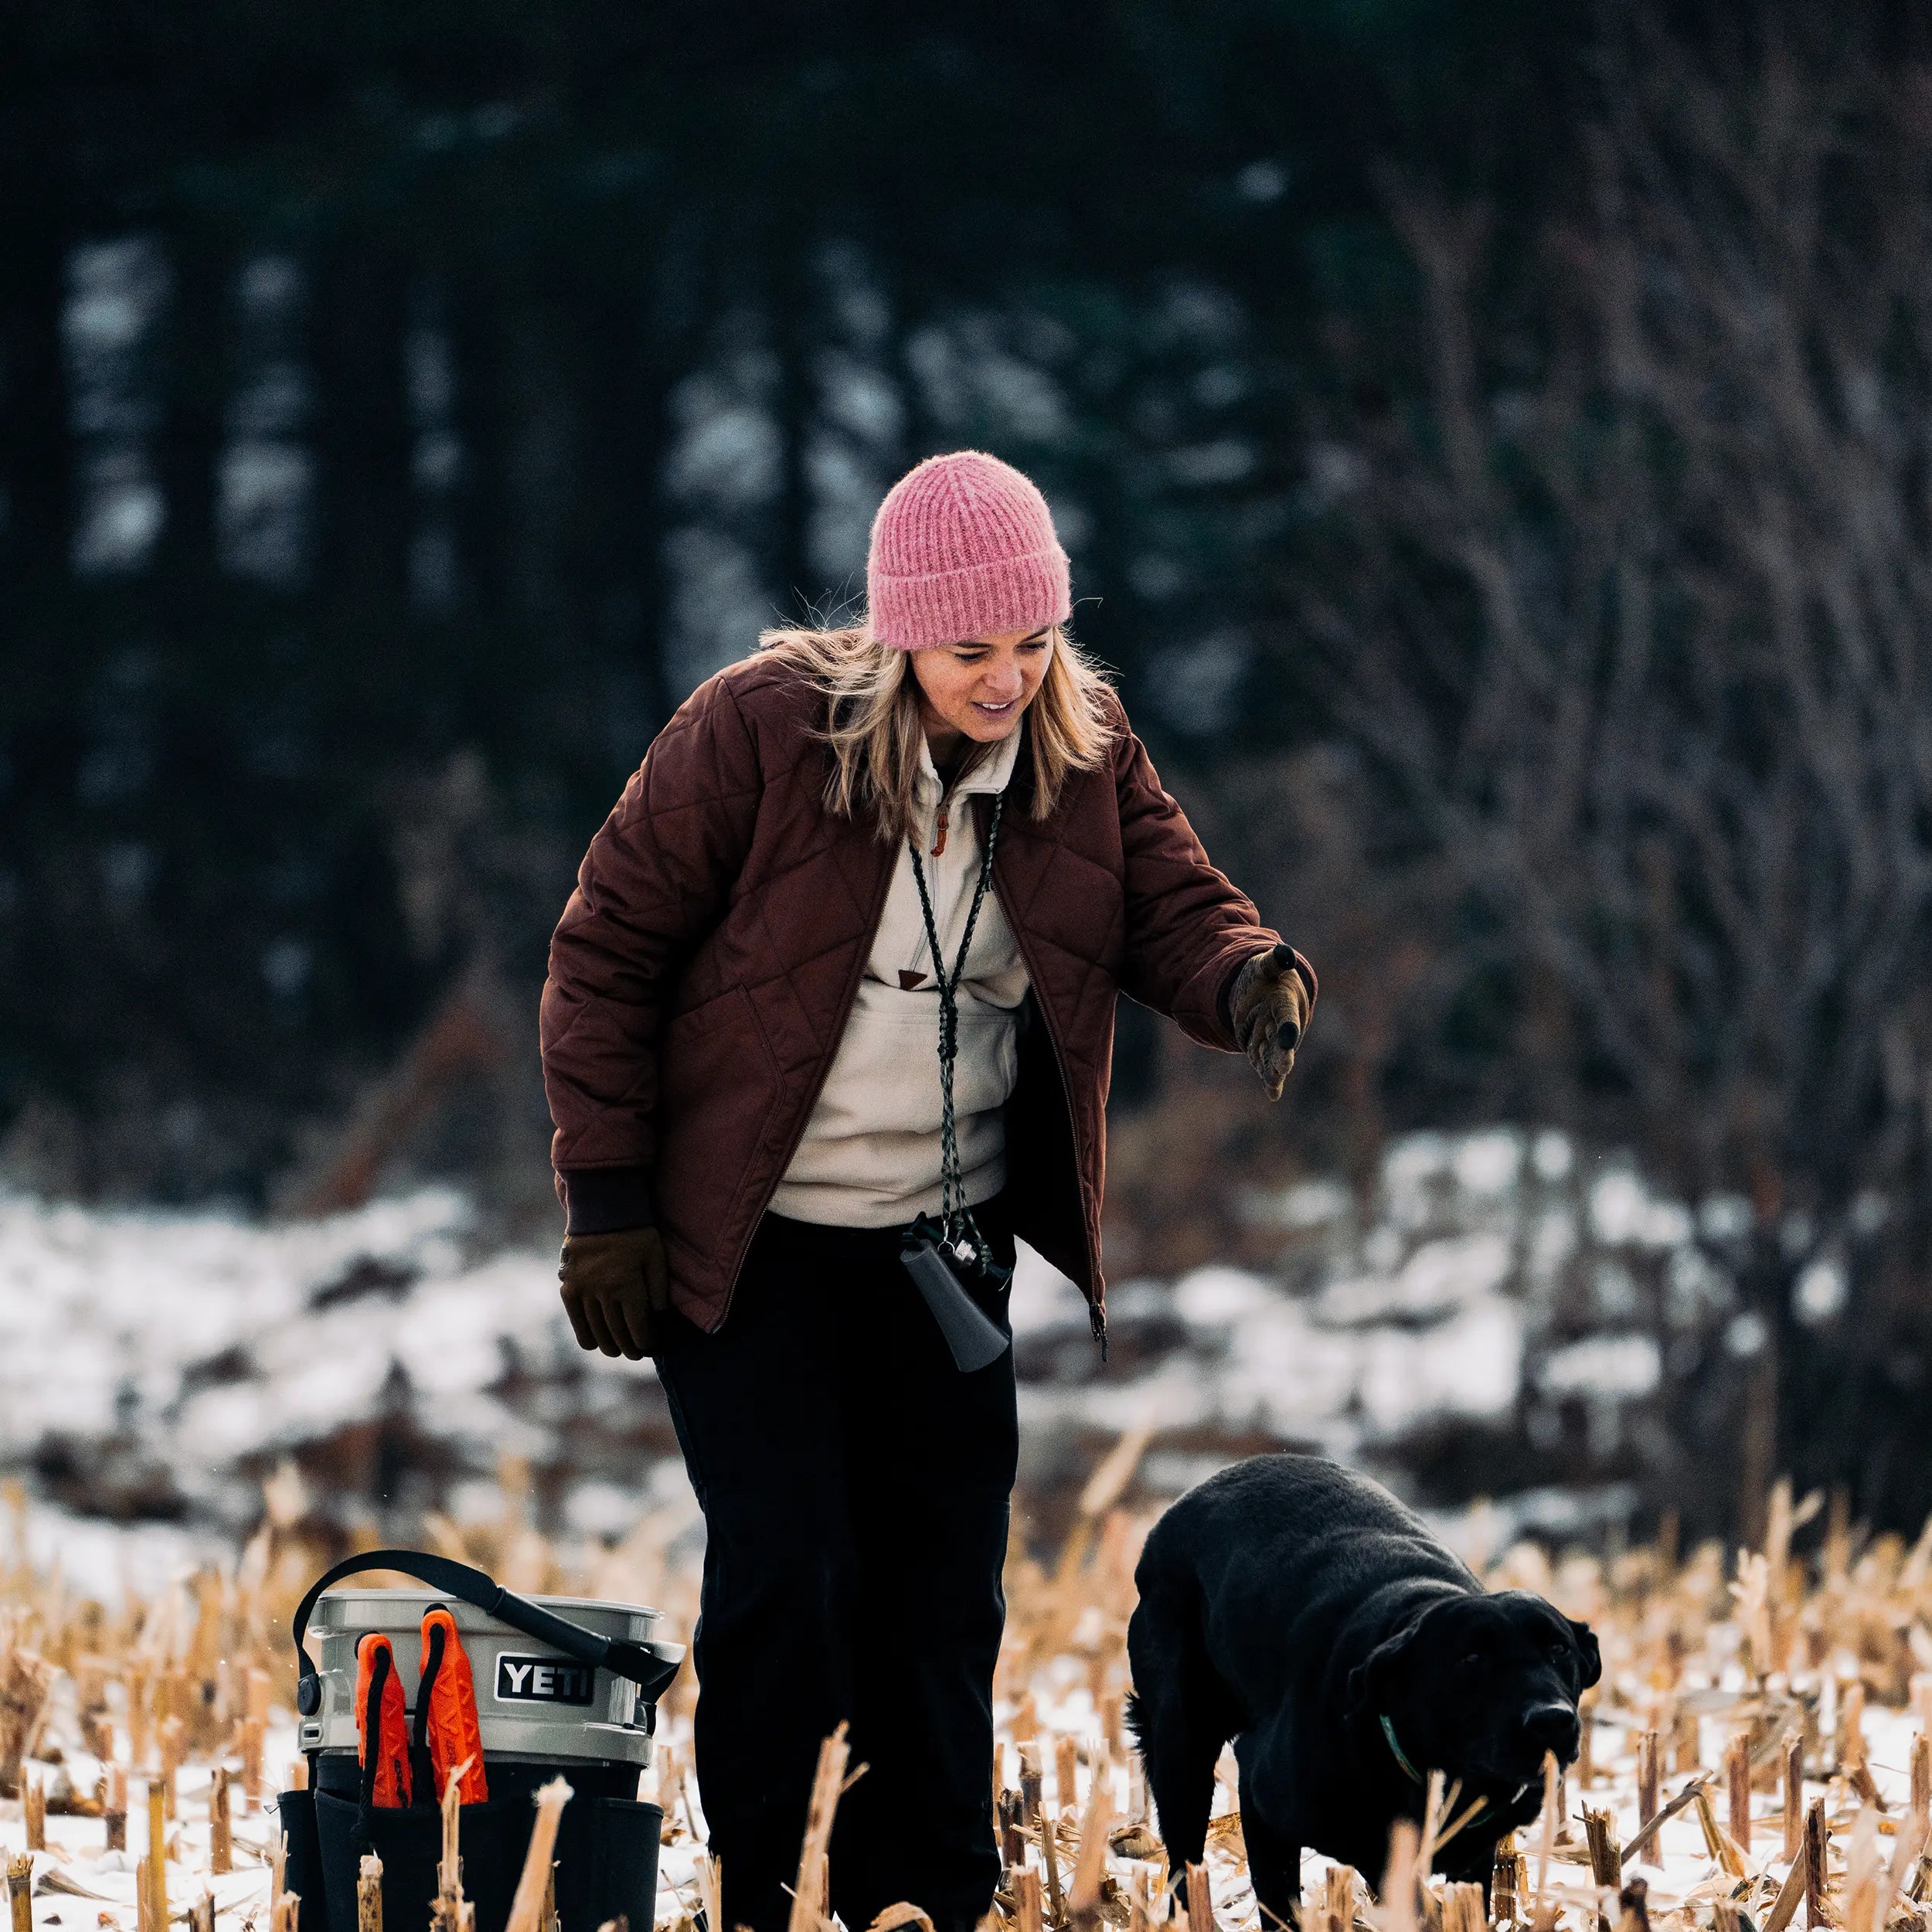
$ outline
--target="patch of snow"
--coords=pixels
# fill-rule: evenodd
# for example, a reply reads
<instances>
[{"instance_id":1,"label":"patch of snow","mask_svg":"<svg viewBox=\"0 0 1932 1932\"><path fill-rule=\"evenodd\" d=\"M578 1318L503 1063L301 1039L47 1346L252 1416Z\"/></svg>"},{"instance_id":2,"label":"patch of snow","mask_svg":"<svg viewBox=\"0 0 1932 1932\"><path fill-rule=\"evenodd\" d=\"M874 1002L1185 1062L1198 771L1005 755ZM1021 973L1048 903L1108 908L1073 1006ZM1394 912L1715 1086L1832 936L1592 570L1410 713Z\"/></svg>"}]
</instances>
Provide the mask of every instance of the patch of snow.
<instances>
[{"instance_id":1,"label":"patch of snow","mask_svg":"<svg viewBox=\"0 0 1932 1932\"><path fill-rule=\"evenodd\" d=\"M1578 1237L1574 1217L1566 1209L1551 1206L1537 1214L1530 1231L1526 1264L1532 1280L1545 1285L1553 1281L1560 1270L1577 1250Z\"/></svg>"},{"instance_id":2,"label":"patch of snow","mask_svg":"<svg viewBox=\"0 0 1932 1932\"><path fill-rule=\"evenodd\" d=\"M1505 1414L1512 1408L1520 1386L1523 1338L1521 1312L1501 1298L1488 1298L1429 1333L1425 1340L1386 1329L1371 1334L1359 1373L1359 1400L1374 1434L1390 1437L1420 1420L1447 1417L1490 1418Z\"/></svg>"},{"instance_id":3,"label":"patch of snow","mask_svg":"<svg viewBox=\"0 0 1932 1932\"><path fill-rule=\"evenodd\" d=\"M1665 1280L1672 1320L1684 1327L1706 1315L1726 1308L1734 1297L1730 1281L1696 1247L1686 1246L1672 1252L1665 1264Z\"/></svg>"},{"instance_id":4,"label":"patch of snow","mask_svg":"<svg viewBox=\"0 0 1932 1932\"><path fill-rule=\"evenodd\" d=\"M1468 1134L1457 1142L1451 1155L1451 1166L1458 1184L1468 1192L1498 1197L1508 1192L1517 1182L1523 1165L1524 1148L1522 1136L1514 1130L1505 1129Z\"/></svg>"},{"instance_id":5,"label":"patch of snow","mask_svg":"<svg viewBox=\"0 0 1932 1932\"><path fill-rule=\"evenodd\" d=\"M1883 1195L1868 1189L1859 1192L1852 1202L1850 1218L1853 1232L1866 1239L1877 1233L1885 1224L1889 1216L1889 1206Z\"/></svg>"},{"instance_id":6,"label":"patch of snow","mask_svg":"<svg viewBox=\"0 0 1932 1932\"><path fill-rule=\"evenodd\" d=\"M1662 1362L1657 1344L1651 1336L1639 1335L1588 1336L1551 1353L1540 1363L1537 1379L1545 1391L1553 1395L1577 1394L1637 1397L1651 1393L1661 1379Z\"/></svg>"},{"instance_id":7,"label":"patch of snow","mask_svg":"<svg viewBox=\"0 0 1932 1932\"><path fill-rule=\"evenodd\" d=\"M1558 1182L1569 1176L1573 1165L1574 1151L1569 1137L1556 1130L1547 1129L1539 1131L1533 1138L1531 1150L1532 1165L1538 1178L1546 1182Z\"/></svg>"},{"instance_id":8,"label":"patch of snow","mask_svg":"<svg viewBox=\"0 0 1932 1932\"><path fill-rule=\"evenodd\" d=\"M1385 1224L1378 1226L1371 1231L1362 1243L1362 1259L1371 1268L1382 1273L1392 1273L1402 1260L1405 1243L1403 1236L1393 1227Z\"/></svg>"},{"instance_id":9,"label":"patch of snow","mask_svg":"<svg viewBox=\"0 0 1932 1932\"><path fill-rule=\"evenodd\" d=\"M101 1461L90 1444L174 1487L199 1511L216 1512L254 1485L236 1481L236 1464L294 1451L356 1422L376 1420L401 1402L416 1427L487 1470L502 1453L539 1454L550 1438L487 1392L503 1372L506 1344L539 1362L563 1365L590 1389L638 1375L638 1367L578 1357L556 1294L553 1261L526 1253L466 1264L464 1244L474 1216L464 1196L438 1187L314 1221L261 1224L210 1212L95 1211L0 1193L0 1294L5 1297L12 1396L0 1410L0 1464L26 1462L49 1442L66 1442L87 1466Z\"/></svg>"},{"instance_id":10,"label":"patch of snow","mask_svg":"<svg viewBox=\"0 0 1932 1932\"><path fill-rule=\"evenodd\" d=\"M1636 1282L1628 1267L1617 1258L1599 1257L1591 1268L1590 1275L1594 1311L1600 1318L1612 1322L1621 1322L1637 1316L1642 1302Z\"/></svg>"},{"instance_id":11,"label":"patch of snow","mask_svg":"<svg viewBox=\"0 0 1932 1932\"><path fill-rule=\"evenodd\" d=\"M155 1522L124 1523L73 1514L52 1505L38 1502L26 1515L26 1552L13 1549L12 1562L55 1576L77 1596L96 1599L110 1607L152 1600L171 1585L213 1565L229 1566L235 1560L233 1539L220 1531ZM0 1548L10 1548L15 1539L0 1536Z\"/></svg>"},{"instance_id":12,"label":"patch of snow","mask_svg":"<svg viewBox=\"0 0 1932 1932\"><path fill-rule=\"evenodd\" d=\"M1738 1240L1749 1232L1754 1219L1750 1201L1742 1196L1725 1194L1709 1196L1699 1204L1696 1216L1698 1227L1706 1238L1719 1242Z\"/></svg>"},{"instance_id":13,"label":"patch of snow","mask_svg":"<svg viewBox=\"0 0 1932 1932\"><path fill-rule=\"evenodd\" d=\"M1628 1523L1641 1499L1638 1485L1624 1481L1587 1487L1539 1487L1487 1500L1471 1509L1444 1512L1418 1510L1431 1529L1466 1560L1492 1556L1497 1548L1529 1535L1560 1542L1580 1540L1610 1524Z\"/></svg>"},{"instance_id":14,"label":"patch of snow","mask_svg":"<svg viewBox=\"0 0 1932 1932\"><path fill-rule=\"evenodd\" d=\"M1384 1210L1392 1224L1400 1228L1417 1228L1426 1225L1433 1216L1437 1185L1449 1168L1449 1146L1444 1135L1424 1131L1403 1136L1393 1143L1383 1159L1381 1176Z\"/></svg>"},{"instance_id":15,"label":"patch of snow","mask_svg":"<svg viewBox=\"0 0 1932 1932\"><path fill-rule=\"evenodd\" d=\"M1512 1265L1509 1244L1500 1234L1481 1233L1434 1240L1418 1247L1393 1278L1367 1277L1333 1283L1321 1291L1314 1304L1317 1318L1332 1326L1351 1326L1405 1317L1413 1318L1443 1316L1493 1294L1507 1278Z\"/></svg>"},{"instance_id":16,"label":"patch of snow","mask_svg":"<svg viewBox=\"0 0 1932 1932\"><path fill-rule=\"evenodd\" d=\"M1195 1453L1151 1448L1143 1458L1140 1471L1141 1481L1146 1488L1160 1495L1178 1495L1229 1465L1233 1459L1227 1456L1207 1452Z\"/></svg>"},{"instance_id":17,"label":"patch of snow","mask_svg":"<svg viewBox=\"0 0 1932 1932\"><path fill-rule=\"evenodd\" d=\"M1173 1312L1172 1291L1167 1284L1143 1277L1135 1277L1120 1284L1109 1286L1105 1299L1110 1317L1124 1321L1139 1321Z\"/></svg>"},{"instance_id":18,"label":"patch of snow","mask_svg":"<svg viewBox=\"0 0 1932 1932\"><path fill-rule=\"evenodd\" d=\"M575 1485L563 1499L563 1515L566 1525L577 1533L612 1539L617 1539L634 1527L645 1512L642 1499L635 1488L595 1480Z\"/></svg>"},{"instance_id":19,"label":"patch of snow","mask_svg":"<svg viewBox=\"0 0 1932 1932\"><path fill-rule=\"evenodd\" d=\"M1245 1189L1238 1200L1238 1210L1250 1224L1298 1232L1346 1220L1353 1213L1353 1196L1349 1189L1340 1182L1326 1179L1309 1179L1281 1190Z\"/></svg>"},{"instance_id":20,"label":"patch of snow","mask_svg":"<svg viewBox=\"0 0 1932 1932\"><path fill-rule=\"evenodd\" d=\"M1282 1299L1277 1289L1260 1277L1233 1267L1212 1266L1198 1268L1182 1277L1174 1286L1173 1299L1177 1311L1189 1325L1206 1328L1223 1325L1271 1308Z\"/></svg>"},{"instance_id":21,"label":"patch of snow","mask_svg":"<svg viewBox=\"0 0 1932 1932\"><path fill-rule=\"evenodd\" d=\"M1813 1261L1800 1274L1794 1290L1796 1310L1800 1319L1811 1325L1825 1322L1842 1311L1849 1294L1845 1271L1836 1260L1827 1257Z\"/></svg>"},{"instance_id":22,"label":"patch of snow","mask_svg":"<svg viewBox=\"0 0 1932 1932\"><path fill-rule=\"evenodd\" d=\"M1685 1207L1654 1196L1638 1175L1620 1168L1599 1177L1590 1190L1590 1215L1597 1237L1607 1243L1665 1248L1689 1240L1694 1223Z\"/></svg>"},{"instance_id":23,"label":"patch of snow","mask_svg":"<svg viewBox=\"0 0 1932 1932\"><path fill-rule=\"evenodd\" d=\"M1009 1319L1015 1338L1070 1326L1084 1328L1087 1322L1087 1303L1077 1285L1023 1243L1017 1245L1015 1274L1009 1304ZM1112 1303L1115 1291L1110 1291L1108 1299Z\"/></svg>"},{"instance_id":24,"label":"patch of snow","mask_svg":"<svg viewBox=\"0 0 1932 1932\"><path fill-rule=\"evenodd\" d=\"M655 1369L579 1351L558 1302L552 1250L476 1253L471 1207L453 1191L430 1189L314 1222L262 1225L230 1212L98 1212L0 1193L0 1302L5 1305L10 1398L0 1409L0 1461L69 1506L179 1514L232 1532L259 1506L260 1475L284 1454L344 1475L330 1508L374 1518L378 1468L398 1454L442 1509L498 1507L491 1471L505 1451L548 1465L568 1529L589 1536L623 1533L658 1464L682 1476ZM1138 1427L1191 1433L1185 1457L1213 1458L1219 1437L1306 1445L1337 1456L1399 1454L1405 1436L1444 1418L1493 1424L1519 1406L1523 1389L1587 1398L1592 1441L1623 1440L1622 1405L1655 1396L1662 1382L1658 1340L1638 1332L1661 1310L1660 1332L1718 1324L1734 1351L1763 1346L1762 1323L1739 1314L1729 1274L1693 1238L1751 1224L1747 1203L1713 1196L1692 1217L1619 1159L1579 1178L1577 1149L1560 1133L1513 1128L1404 1134L1388 1148L1361 1238L1351 1190L1325 1176L1245 1196L1246 1257L1274 1230L1297 1293L1258 1267L1197 1267L1172 1281L1140 1274L1110 1290L1117 1346L1103 1370L1080 1291L1022 1243L1011 1299L1029 1454L1042 1454L1041 1432L1090 1434ZM1801 1308L1820 1313L1843 1294L1842 1259L1827 1253L1801 1280ZM1552 1448L1554 1408L1539 1400L1523 1410L1528 1450Z\"/></svg>"}]
</instances>

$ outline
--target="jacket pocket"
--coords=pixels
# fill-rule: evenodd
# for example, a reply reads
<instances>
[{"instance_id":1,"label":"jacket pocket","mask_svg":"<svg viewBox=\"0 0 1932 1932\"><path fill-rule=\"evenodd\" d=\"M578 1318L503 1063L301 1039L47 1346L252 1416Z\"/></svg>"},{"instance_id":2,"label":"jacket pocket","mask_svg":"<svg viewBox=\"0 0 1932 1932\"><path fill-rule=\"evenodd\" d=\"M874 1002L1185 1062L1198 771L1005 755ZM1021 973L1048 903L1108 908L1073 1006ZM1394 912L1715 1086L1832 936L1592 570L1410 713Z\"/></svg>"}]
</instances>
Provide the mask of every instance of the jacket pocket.
<instances>
[{"instance_id":1,"label":"jacket pocket","mask_svg":"<svg viewBox=\"0 0 1932 1932\"><path fill-rule=\"evenodd\" d=\"M700 1229L714 1236L725 1226L753 1169L756 1151L781 1100L778 1069L748 992L736 986L672 1019L664 1039L660 1070L659 1161L656 1179L660 1215L667 1229L695 1240Z\"/></svg>"},{"instance_id":2,"label":"jacket pocket","mask_svg":"<svg viewBox=\"0 0 1932 1932\"><path fill-rule=\"evenodd\" d=\"M752 1087L767 1094L775 1083L777 1068L748 992L743 986L736 986L672 1018L667 1028L662 1051L660 1094L667 1114L717 1100Z\"/></svg>"}]
</instances>

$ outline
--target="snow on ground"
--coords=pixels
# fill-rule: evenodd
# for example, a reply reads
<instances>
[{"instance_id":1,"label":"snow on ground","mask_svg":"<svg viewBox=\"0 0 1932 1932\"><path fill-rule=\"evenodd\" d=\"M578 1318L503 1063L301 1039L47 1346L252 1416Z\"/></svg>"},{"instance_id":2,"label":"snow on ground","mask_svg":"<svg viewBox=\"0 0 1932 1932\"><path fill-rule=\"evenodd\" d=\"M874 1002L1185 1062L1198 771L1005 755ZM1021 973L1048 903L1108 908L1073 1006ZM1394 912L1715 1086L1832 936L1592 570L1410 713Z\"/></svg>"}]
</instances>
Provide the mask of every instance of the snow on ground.
<instances>
[{"instance_id":1,"label":"snow on ground","mask_svg":"<svg viewBox=\"0 0 1932 1932\"><path fill-rule=\"evenodd\" d=\"M647 1506L638 1479L675 1449L651 1365L614 1362L577 1349L556 1299L553 1248L483 1252L464 1197L434 1188L320 1220L261 1225L221 1213L95 1210L0 1193L0 1333L6 1339L0 1462L77 1523L91 1516L236 1529L253 1517L263 1477L286 1456L326 1475L331 1494L364 1496L369 1515L440 1507L509 1452L547 1475L559 1523L614 1536ZM1662 1372L1652 1283L1696 1319L1720 1309L1729 1287L1693 1243L1691 1213L1654 1196L1627 1162L1580 1157L1561 1134L1499 1130L1456 1136L1414 1134L1391 1145L1369 1213L1329 1179L1246 1196L1240 1211L1280 1257L1270 1270L1204 1267L1173 1281L1128 1279L1110 1290L1111 1362L1103 1371L1073 1287L1024 1248L1012 1306L1027 1441L1151 1425L1185 1446L1149 1460L1149 1479L1190 1479L1213 1466L1219 1445L1281 1440L1372 1461L1422 1429L1515 1427L1529 1406L1581 1398L1609 1415L1653 1393Z\"/></svg>"}]
</instances>

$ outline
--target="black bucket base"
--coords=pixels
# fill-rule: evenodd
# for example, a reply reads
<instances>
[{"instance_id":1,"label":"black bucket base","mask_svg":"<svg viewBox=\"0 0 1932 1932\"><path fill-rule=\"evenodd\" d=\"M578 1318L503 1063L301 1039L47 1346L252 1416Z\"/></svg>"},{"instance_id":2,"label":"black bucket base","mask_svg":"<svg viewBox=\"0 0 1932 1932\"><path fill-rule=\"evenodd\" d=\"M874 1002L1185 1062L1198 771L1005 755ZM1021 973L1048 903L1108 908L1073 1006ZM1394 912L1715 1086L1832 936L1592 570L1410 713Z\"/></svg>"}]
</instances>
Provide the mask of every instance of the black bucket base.
<instances>
[{"instance_id":1,"label":"black bucket base","mask_svg":"<svg viewBox=\"0 0 1932 1932\"><path fill-rule=\"evenodd\" d=\"M566 1765L509 1760L489 1763L490 1799L460 1808L463 1890L474 1906L477 1932L504 1932L535 1821L534 1791L561 1774L574 1791L561 1815L555 1852L557 1912L563 1932L595 1932L607 1920L624 1917L631 1932L650 1932L655 1920L662 1808L634 1799L638 1767L587 1762ZM300 1932L357 1932L356 1887L362 1856L372 1851L382 1859L384 1923L402 1932L427 1926L442 1844L440 1811L430 1805L359 1812L353 1758L321 1758L315 1790L283 1793L279 1817L290 1842L287 1889L301 1894Z\"/></svg>"}]
</instances>

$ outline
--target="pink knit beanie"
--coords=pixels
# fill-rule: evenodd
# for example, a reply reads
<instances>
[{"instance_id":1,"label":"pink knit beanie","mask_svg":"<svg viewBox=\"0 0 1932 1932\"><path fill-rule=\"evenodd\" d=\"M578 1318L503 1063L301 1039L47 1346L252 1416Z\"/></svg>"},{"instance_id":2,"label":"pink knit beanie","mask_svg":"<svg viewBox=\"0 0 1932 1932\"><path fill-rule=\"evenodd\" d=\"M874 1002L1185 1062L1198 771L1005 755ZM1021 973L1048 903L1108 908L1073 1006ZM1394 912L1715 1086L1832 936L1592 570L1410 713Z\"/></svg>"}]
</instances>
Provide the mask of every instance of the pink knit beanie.
<instances>
[{"instance_id":1,"label":"pink knit beanie","mask_svg":"<svg viewBox=\"0 0 1932 1932\"><path fill-rule=\"evenodd\" d=\"M922 650L991 633L1035 629L1069 619L1071 607L1069 560L1057 540L1047 505L1038 488L1016 468L983 451L964 451L928 457L899 480L885 497L872 526L868 565L869 620L873 635L889 645L908 651Z\"/></svg>"}]
</instances>

